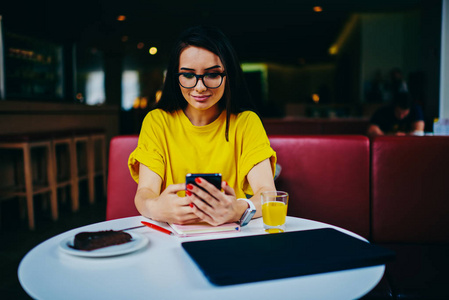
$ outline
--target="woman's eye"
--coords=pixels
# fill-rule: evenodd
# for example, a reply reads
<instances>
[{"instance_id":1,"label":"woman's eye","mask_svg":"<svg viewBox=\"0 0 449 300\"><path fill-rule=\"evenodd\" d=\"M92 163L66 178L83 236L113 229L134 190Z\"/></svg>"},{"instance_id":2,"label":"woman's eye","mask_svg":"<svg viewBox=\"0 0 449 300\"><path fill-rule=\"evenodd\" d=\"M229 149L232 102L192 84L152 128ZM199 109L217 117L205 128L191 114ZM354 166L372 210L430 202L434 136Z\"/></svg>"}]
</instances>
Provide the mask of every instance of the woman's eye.
<instances>
[{"instance_id":1,"label":"woman's eye","mask_svg":"<svg viewBox=\"0 0 449 300\"><path fill-rule=\"evenodd\" d=\"M220 75L220 73L208 73L204 75L209 78L214 79L218 78Z\"/></svg>"},{"instance_id":2,"label":"woman's eye","mask_svg":"<svg viewBox=\"0 0 449 300\"><path fill-rule=\"evenodd\" d=\"M191 79L195 77L194 74L190 73L184 73L181 75L187 79Z\"/></svg>"}]
</instances>

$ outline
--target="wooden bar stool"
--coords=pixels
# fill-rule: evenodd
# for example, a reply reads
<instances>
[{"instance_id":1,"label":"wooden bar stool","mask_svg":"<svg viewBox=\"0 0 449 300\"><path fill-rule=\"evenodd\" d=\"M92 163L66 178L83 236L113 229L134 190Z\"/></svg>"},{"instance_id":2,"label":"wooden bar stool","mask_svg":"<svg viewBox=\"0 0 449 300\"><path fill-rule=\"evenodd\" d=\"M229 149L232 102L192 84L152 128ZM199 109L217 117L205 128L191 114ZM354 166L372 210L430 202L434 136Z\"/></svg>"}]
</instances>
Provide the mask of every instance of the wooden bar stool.
<instances>
[{"instance_id":1,"label":"wooden bar stool","mask_svg":"<svg viewBox=\"0 0 449 300\"><path fill-rule=\"evenodd\" d=\"M0 136L0 149L14 149L23 151L23 165L24 187L18 182L11 187L0 191L0 198L3 199L17 197L25 197L28 217L28 225L31 230L35 230L34 201L34 195L48 193L50 193L51 210L52 220L58 220L58 205L56 191L56 186L53 162L53 149L51 143L51 138L49 134L45 133L34 133L30 134L8 135ZM45 160L46 166L45 170L47 177L46 182L42 183L37 181L33 181L33 175L36 171L33 169L32 152L34 148L40 148L44 149L44 155L38 159ZM40 181L45 178L37 178Z\"/></svg>"},{"instance_id":2,"label":"wooden bar stool","mask_svg":"<svg viewBox=\"0 0 449 300\"><path fill-rule=\"evenodd\" d=\"M74 130L72 131L71 158L71 166L72 185L75 187L74 190L77 190L77 194L71 197L76 197L77 205L76 210L78 210L79 202L79 185L81 181L88 179L88 169L89 167L88 154L90 146L89 141L89 135L82 131ZM89 203L94 203L94 199L89 191Z\"/></svg>"},{"instance_id":3,"label":"wooden bar stool","mask_svg":"<svg viewBox=\"0 0 449 300\"><path fill-rule=\"evenodd\" d=\"M76 146L74 143L73 135L71 131L61 131L52 133L52 160L53 162L56 186L59 189L66 187L70 187L71 203L71 209L74 213L79 210L79 188L77 174L78 174L77 155ZM57 148L65 146L68 155L62 159L58 159L58 154L60 154ZM68 168L69 172L64 172L63 170ZM64 161L67 163L64 165Z\"/></svg>"},{"instance_id":4,"label":"wooden bar stool","mask_svg":"<svg viewBox=\"0 0 449 300\"><path fill-rule=\"evenodd\" d=\"M87 179L88 183L89 203L95 203L95 176L103 176L103 192L105 192L107 183L106 170L107 163L106 162L107 157L106 150L106 139L104 129L90 128L87 129L81 129L73 131L74 146L77 163L79 170L76 171L78 175L78 181L81 180ZM85 172L80 172L82 166L87 168ZM85 151L80 151L82 146L85 147ZM100 157L100 159L96 158Z\"/></svg>"},{"instance_id":5,"label":"wooden bar stool","mask_svg":"<svg viewBox=\"0 0 449 300\"><path fill-rule=\"evenodd\" d=\"M93 197L95 193L95 177L102 176L102 181L103 193L105 193L107 186L107 175L106 177L107 169L106 136L104 130L98 129L93 129L89 131L90 147L88 154L89 156L89 187Z\"/></svg>"}]
</instances>

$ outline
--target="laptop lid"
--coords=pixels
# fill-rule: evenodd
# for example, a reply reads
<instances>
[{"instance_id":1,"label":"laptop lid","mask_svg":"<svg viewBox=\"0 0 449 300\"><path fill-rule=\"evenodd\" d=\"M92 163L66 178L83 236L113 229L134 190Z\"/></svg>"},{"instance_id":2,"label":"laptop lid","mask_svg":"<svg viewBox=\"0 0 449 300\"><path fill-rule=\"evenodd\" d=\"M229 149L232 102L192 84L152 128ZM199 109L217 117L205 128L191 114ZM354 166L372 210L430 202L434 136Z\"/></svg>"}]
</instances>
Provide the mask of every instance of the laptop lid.
<instances>
[{"instance_id":1,"label":"laptop lid","mask_svg":"<svg viewBox=\"0 0 449 300\"><path fill-rule=\"evenodd\" d=\"M331 228L300 231L222 239L199 241L183 242L182 246L199 267L211 283L218 285L227 285L274 279L312 274L363 267L383 264L387 261L393 259L395 255L393 251L361 240Z\"/></svg>"}]
</instances>

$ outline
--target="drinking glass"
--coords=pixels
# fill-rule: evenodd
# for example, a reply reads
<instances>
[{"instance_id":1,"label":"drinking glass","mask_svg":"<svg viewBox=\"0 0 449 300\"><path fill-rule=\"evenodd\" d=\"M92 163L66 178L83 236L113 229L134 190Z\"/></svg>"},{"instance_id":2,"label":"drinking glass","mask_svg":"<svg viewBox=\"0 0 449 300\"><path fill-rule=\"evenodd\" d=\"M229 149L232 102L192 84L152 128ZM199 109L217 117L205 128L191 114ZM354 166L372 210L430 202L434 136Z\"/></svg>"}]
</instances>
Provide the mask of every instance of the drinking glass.
<instances>
[{"instance_id":1,"label":"drinking glass","mask_svg":"<svg viewBox=\"0 0 449 300\"><path fill-rule=\"evenodd\" d=\"M262 208L263 226L266 232L273 233L285 232L285 222L287 213L288 203L289 196L287 192L281 191L265 191L267 192L262 192L261 197Z\"/></svg>"}]
</instances>

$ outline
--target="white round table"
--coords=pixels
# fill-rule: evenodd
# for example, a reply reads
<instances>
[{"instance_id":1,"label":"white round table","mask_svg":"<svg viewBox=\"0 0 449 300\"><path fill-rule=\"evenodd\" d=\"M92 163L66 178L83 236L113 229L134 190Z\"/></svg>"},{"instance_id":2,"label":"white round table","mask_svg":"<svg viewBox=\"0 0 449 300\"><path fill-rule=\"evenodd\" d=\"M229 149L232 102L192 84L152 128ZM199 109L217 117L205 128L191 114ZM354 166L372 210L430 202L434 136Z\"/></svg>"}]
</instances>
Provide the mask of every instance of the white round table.
<instances>
[{"instance_id":1,"label":"white round table","mask_svg":"<svg viewBox=\"0 0 449 300\"><path fill-rule=\"evenodd\" d=\"M140 225L140 221L145 220L169 229L168 225L152 221L140 216L97 223L71 230L56 236L40 244L27 253L20 263L18 271L19 281L26 292L35 299L173 299L193 300L204 299L270 299L357 299L368 293L381 279L385 269L384 265L296 277L227 286L215 286L209 282L181 246L181 242L188 241L262 234L266 234L262 228L262 218L253 220L239 232L235 233L184 238L164 234L146 227L132 230L145 236L149 241L147 245L141 249L125 255L99 258L73 256L60 250L59 243L82 231L117 230ZM334 228L348 234L363 239L359 236L346 230L327 224L300 218L287 217L286 230L291 231L325 228Z\"/></svg>"}]
</instances>

